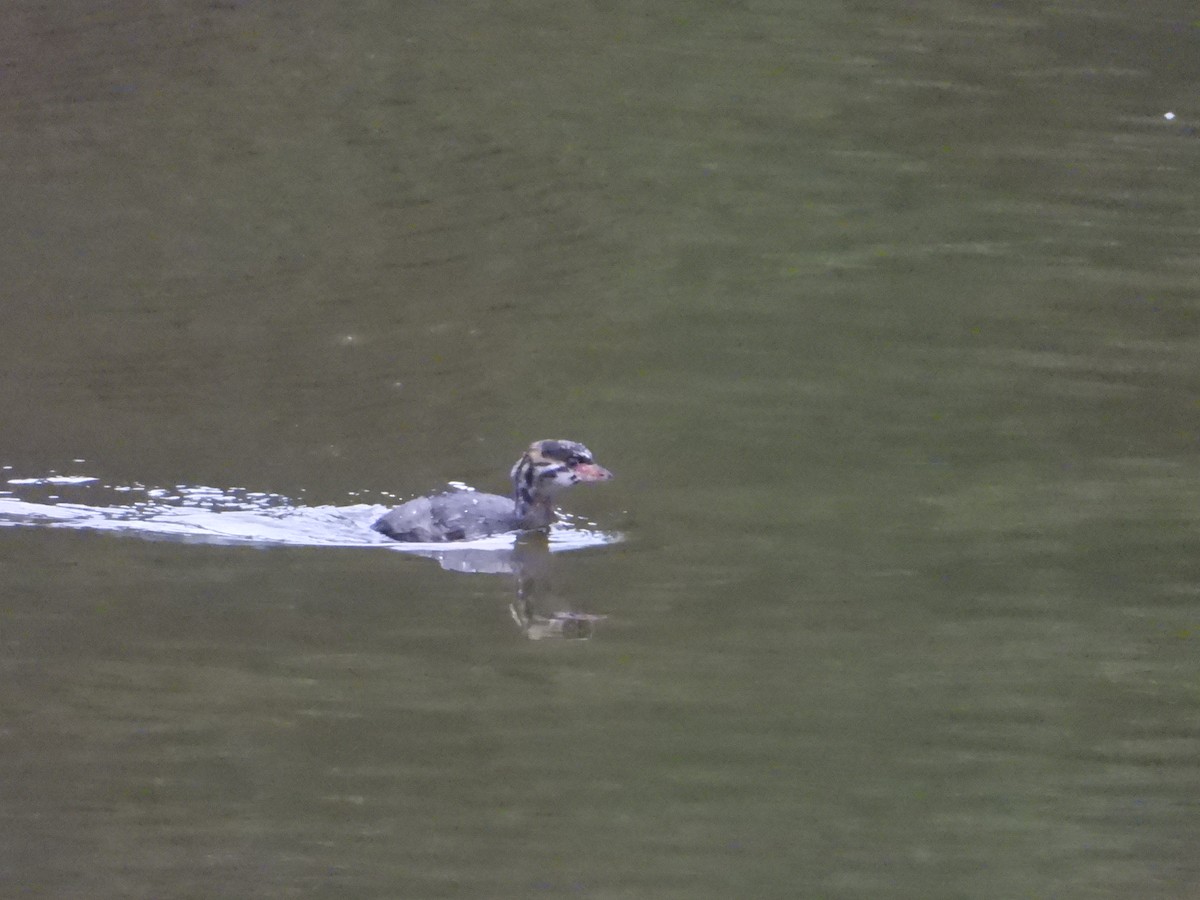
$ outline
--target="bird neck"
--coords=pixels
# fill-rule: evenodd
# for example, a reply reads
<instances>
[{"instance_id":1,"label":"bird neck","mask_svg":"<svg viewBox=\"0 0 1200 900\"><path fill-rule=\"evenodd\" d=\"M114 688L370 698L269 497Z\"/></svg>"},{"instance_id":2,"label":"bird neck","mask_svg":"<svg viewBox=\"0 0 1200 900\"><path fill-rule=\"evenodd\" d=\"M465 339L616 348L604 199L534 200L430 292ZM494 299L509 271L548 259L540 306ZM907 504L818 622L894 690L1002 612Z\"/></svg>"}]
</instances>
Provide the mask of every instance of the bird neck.
<instances>
[{"instance_id":1,"label":"bird neck","mask_svg":"<svg viewBox=\"0 0 1200 900\"><path fill-rule=\"evenodd\" d=\"M553 523L556 517L552 505L552 498L549 493L537 490L537 484L532 463L528 458L523 458L514 468L512 474L516 518L521 522L522 527L530 529L543 528Z\"/></svg>"},{"instance_id":2,"label":"bird neck","mask_svg":"<svg viewBox=\"0 0 1200 900\"><path fill-rule=\"evenodd\" d=\"M523 527L530 529L543 528L553 523L556 517L549 497L541 496L529 496L527 491L518 490L515 502L515 512Z\"/></svg>"}]
</instances>

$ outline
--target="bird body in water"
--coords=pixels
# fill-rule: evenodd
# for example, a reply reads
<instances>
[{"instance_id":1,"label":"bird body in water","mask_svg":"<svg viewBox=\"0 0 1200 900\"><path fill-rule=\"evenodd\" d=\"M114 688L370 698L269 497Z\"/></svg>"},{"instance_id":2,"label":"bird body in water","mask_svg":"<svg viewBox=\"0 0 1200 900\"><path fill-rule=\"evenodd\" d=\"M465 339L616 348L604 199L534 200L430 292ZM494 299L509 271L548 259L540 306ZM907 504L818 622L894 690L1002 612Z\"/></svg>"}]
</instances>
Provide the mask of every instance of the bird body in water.
<instances>
[{"instance_id":1,"label":"bird body in water","mask_svg":"<svg viewBox=\"0 0 1200 900\"><path fill-rule=\"evenodd\" d=\"M539 440L530 445L511 470L513 493L510 497L469 491L451 492L414 499L396 507L374 523L371 528L394 540L413 542L439 542L471 540L506 532L545 529L556 520L552 501L560 491L572 485L611 480L613 474L594 462L591 452L582 443L566 440Z\"/></svg>"}]
</instances>

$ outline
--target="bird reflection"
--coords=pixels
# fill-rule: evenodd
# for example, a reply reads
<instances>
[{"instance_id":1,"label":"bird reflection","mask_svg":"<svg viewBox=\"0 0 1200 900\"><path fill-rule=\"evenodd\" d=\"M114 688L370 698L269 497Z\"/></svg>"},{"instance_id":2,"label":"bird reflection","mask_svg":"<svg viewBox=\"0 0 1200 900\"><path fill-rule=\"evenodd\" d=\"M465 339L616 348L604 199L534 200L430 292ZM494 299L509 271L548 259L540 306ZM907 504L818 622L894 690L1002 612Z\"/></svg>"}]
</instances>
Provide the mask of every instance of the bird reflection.
<instances>
[{"instance_id":1,"label":"bird reflection","mask_svg":"<svg viewBox=\"0 0 1200 900\"><path fill-rule=\"evenodd\" d=\"M602 621L606 616L582 613L570 610L566 599L554 592L552 578L556 555L550 551L548 535L543 531L533 531L520 534L511 549L455 548L415 551L420 555L435 559L447 570L479 574L510 574L514 576L515 599L510 605L511 616L526 637L532 640L556 639L585 640L593 636L596 623Z\"/></svg>"},{"instance_id":2,"label":"bird reflection","mask_svg":"<svg viewBox=\"0 0 1200 900\"><path fill-rule=\"evenodd\" d=\"M551 579L554 555L550 552L546 532L529 532L517 538L513 551L514 569L516 580L516 598L510 606L512 617L526 636L532 640L552 638L582 640L592 637L595 623L605 617L576 612L560 608L563 602L554 592Z\"/></svg>"}]
</instances>

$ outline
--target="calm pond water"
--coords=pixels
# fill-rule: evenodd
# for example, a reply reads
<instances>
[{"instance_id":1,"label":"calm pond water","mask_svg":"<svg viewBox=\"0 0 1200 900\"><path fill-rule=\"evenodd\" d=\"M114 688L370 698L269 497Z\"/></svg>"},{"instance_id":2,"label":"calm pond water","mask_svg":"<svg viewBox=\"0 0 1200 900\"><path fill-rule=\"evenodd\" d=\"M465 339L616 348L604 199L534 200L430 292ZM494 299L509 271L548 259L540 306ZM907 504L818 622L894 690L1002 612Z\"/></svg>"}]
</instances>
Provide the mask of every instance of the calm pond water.
<instances>
[{"instance_id":1,"label":"calm pond water","mask_svg":"<svg viewBox=\"0 0 1200 900\"><path fill-rule=\"evenodd\" d=\"M661 3L310 3L19 1L0 10L1 512L32 503L97 524L135 519L130 492L167 503L183 531L45 527L56 520L9 514L0 536L0 895L18 897L695 898L1193 898L1200 895L1200 462L1196 457L1200 348L1200 34L1193 5L1169 2ZM495 491L523 446L543 436L581 439L618 478L565 499L578 520L546 547L434 560L356 544L357 510L460 482ZM282 507L291 515L282 541L195 541L200 531L265 528ZM197 491L232 508L186 507Z\"/></svg>"}]
</instances>

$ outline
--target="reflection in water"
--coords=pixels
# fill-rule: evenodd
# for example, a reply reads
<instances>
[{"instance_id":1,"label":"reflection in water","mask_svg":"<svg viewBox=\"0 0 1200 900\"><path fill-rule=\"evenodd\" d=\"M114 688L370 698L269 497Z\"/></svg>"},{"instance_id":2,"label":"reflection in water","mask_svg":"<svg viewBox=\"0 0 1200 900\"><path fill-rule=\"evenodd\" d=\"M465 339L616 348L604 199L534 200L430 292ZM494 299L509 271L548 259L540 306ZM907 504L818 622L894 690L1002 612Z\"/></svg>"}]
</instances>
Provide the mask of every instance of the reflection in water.
<instances>
[{"instance_id":1,"label":"reflection in water","mask_svg":"<svg viewBox=\"0 0 1200 900\"><path fill-rule=\"evenodd\" d=\"M542 532L533 532L518 536L512 554L517 582L517 597L511 607L512 616L527 637L535 640L549 638L586 639L591 637L595 623L605 617L554 609L558 604L552 586L551 573L553 564L547 535Z\"/></svg>"},{"instance_id":2,"label":"reflection in water","mask_svg":"<svg viewBox=\"0 0 1200 900\"><path fill-rule=\"evenodd\" d=\"M577 519L565 514L548 531L521 535L505 534L451 544L398 542L377 533L369 527L389 507L372 504L304 506L276 494L236 488L178 485L168 489L142 485L108 486L94 476L51 476L8 479L11 490L0 491L0 527L25 526L109 531L155 540L231 545L381 548L435 559L445 570L475 574L515 575L515 599L511 607L514 620L530 639L591 637L594 622L603 618L560 609L549 584L553 553L615 543L622 537L580 526ZM67 501L68 490L88 503Z\"/></svg>"},{"instance_id":3,"label":"reflection in water","mask_svg":"<svg viewBox=\"0 0 1200 900\"><path fill-rule=\"evenodd\" d=\"M606 618L559 608L565 601L555 595L552 586L553 551L613 542L620 539L620 535L609 535L574 528L558 523L548 532L529 532L517 536L507 535L464 543L471 546L423 545L402 544L398 549L437 560L444 569L473 574L510 574L515 576L516 597L510 607L512 617L525 635L533 640L552 638L584 640L592 636L594 623ZM571 546L564 546L565 535L570 535ZM496 546L479 546L494 541Z\"/></svg>"}]
</instances>

